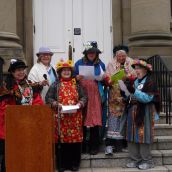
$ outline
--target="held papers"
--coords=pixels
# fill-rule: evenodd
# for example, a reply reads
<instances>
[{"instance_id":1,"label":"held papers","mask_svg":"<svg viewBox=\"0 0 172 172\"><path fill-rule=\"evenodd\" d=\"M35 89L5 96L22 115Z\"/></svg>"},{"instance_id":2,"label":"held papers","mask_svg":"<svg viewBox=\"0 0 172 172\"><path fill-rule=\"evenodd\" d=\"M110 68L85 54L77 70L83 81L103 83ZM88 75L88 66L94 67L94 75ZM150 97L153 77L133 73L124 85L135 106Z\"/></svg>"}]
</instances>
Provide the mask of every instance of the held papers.
<instances>
[{"instance_id":1,"label":"held papers","mask_svg":"<svg viewBox=\"0 0 172 172\"><path fill-rule=\"evenodd\" d=\"M79 105L62 105L61 113L73 113L77 112L78 108L79 110Z\"/></svg>"},{"instance_id":2,"label":"held papers","mask_svg":"<svg viewBox=\"0 0 172 172\"><path fill-rule=\"evenodd\" d=\"M94 80L101 81L103 78L104 72L101 66L100 67L100 75L96 76L95 75L95 71L94 66L79 66L79 75L85 76L84 77L84 79L87 80Z\"/></svg>"}]
</instances>

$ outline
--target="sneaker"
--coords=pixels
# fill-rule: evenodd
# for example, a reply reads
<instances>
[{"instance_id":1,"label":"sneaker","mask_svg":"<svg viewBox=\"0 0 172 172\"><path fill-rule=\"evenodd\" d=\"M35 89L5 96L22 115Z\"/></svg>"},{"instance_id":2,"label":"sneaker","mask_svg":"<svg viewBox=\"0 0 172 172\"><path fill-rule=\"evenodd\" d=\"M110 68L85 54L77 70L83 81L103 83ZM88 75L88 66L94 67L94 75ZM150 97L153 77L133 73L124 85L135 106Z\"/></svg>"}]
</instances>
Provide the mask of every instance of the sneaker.
<instances>
[{"instance_id":1,"label":"sneaker","mask_svg":"<svg viewBox=\"0 0 172 172\"><path fill-rule=\"evenodd\" d=\"M107 146L105 149L105 155L113 155L113 150L112 146Z\"/></svg>"},{"instance_id":2,"label":"sneaker","mask_svg":"<svg viewBox=\"0 0 172 172\"><path fill-rule=\"evenodd\" d=\"M142 163L138 165L138 168L142 170L146 170L152 168L154 168L154 164L152 163Z\"/></svg>"},{"instance_id":3,"label":"sneaker","mask_svg":"<svg viewBox=\"0 0 172 172\"><path fill-rule=\"evenodd\" d=\"M129 168L137 168L138 167L138 163L133 161L134 162L130 162L126 164L126 167Z\"/></svg>"}]
</instances>

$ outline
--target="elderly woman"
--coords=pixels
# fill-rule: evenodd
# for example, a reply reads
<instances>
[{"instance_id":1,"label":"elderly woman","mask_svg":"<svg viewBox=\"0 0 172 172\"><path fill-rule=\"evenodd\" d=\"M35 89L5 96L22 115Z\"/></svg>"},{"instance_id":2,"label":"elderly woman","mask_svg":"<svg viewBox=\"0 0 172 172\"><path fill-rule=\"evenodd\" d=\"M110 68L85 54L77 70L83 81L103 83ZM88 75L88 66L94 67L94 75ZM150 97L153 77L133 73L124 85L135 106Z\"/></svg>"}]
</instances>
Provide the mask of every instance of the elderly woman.
<instances>
[{"instance_id":1,"label":"elderly woman","mask_svg":"<svg viewBox=\"0 0 172 172\"><path fill-rule=\"evenodd\" d=\"M50 85L55 82L57 77L54 69L51 65L51 59L53 54L48 47L40 47L39 52L36 54L38 58L37 62L32 68L30 71L29 76L28 74L28 79L32 81L33 82L41 82L43 81L42 85L44 85L43 89L41 93L42 98L45 102L45 96L48 90ZM44 81L46 78L47 82Z\"/></svg>"},{"instance_id":2,"label":"elderly woman","mask_svg":"<svg viewBox=\"0 0 172 172\"><path fill-rule=\"evenodd\" d=\"M129 154L131 158L131 162L127 164L127 167L130 168L138 167L140 169L145 170L154 167L151 154L151 144L153 143L154 125L154 118L160 110L161 105L160 104L160 96L156 85L153 81L151 77L152 66L145 61L143 60L134 60L133 65L135 69L137 75L137 79L135 80L134 85L133 94L130 95L129 99L127 119L127 138L128 144Z\"/></svg>"},{"instance_id":3,"label":"elderly woman","mask_svg":"<svg viewBox=\"0 0 172 172\"><path fill-rule=\"evenodd\" d=\"M79 167L81 158L81 144L83 140L82 119L82 109L85 105L87 101L87 97L85 95L81 86L76 82L75 78L71 77L73 76L73 69L72 62L70 61L66 62L62 61L57 64L57 72L59 76L59 81L52 84L49 89L46 96L46 103L51 104L51 107L55 110L56 114L55 119L55 134L56 148L55 152L56 154L57 160L57 164L59 164L58 162L61 162L60 167L60 171L68 170L77 171ZM65 113L58 111L57 112L58 106L60 109L62 105L78 105L79 109L75 112L74 112L68 113L70 112ZM58 132L58 118L60 114L60 135ZM58 143L61 142L61 150L58 149ZM59 156L59 152L57 151L60 151L60 158Z\"/></svg>"},{"instance_id":4,"label":"elderly woman","mask_svg":"<svg viewBox=\"0 0 172 172\"><path fill-rule=\"evenodd\" d=\"M124 138L120 133L120 120L122 113L123 115L125 105L123 101L123 96L122 98L120 90L118 84L119 83L113 83L111 80L110 82L109 97L109 101L108 106L109 104L108 124L107 134L105 143L106 143L105 155L111 155L113 152L113 147L114 145L114 150L117 152L121 151L124 146L125 142L124 143ZM111 76L119 72L120 70L124 70L125 74L125 78L134 78L135 74L134 70L131 65L133 60L129 57L128 58L126 51L128 50L126 46L114 47L115 55L113 59L108 65L106 71L107 75Z\"/></svg>"},{"instance_id":5,"label":"elderly woman","mask_svg":"<svg viewBox=\"0 0 172 172\"><path fill-rule=\"evenodd\" d=\"M84 78L84 77L80 75L79 66L93 66L94 68L94 75L97 76L103 75L103 71L105 71L105 66L103 62L99 59L99 55L101 52L97 47L97 42L88 42L86 45L85 51L83 52L84 56L82 59L78 60L75 64L75 74L77 79L81 84L86 92L88 97L88 101L84 116L84 135L83 150L84 152L88 150L90 154L97 154L98 152L100 136L99 135L99 127L102 126L102 105L101 99L102 83L99 81L103 81L104 77L98 78L101 80L97 81L96 79L94 80L88 80Z\"/></svg>"},{"instance_id":6,"label":"elderly woman","mask_svg":"<svg viewBox=\"0 0 172 172\"><path fill-rule=\"evenodd\" d=\"M6 81L4 86L0 88L0 155L2 156L1 171L1 172L5 172L5 112L7 105L42 105L43 103L40 94L42 87L39 83L31 83L27 78L25 69L27 68L26 64L23 61L15 59L12 59L8 70L9 74Z\"/></svg>"}]
</instances>

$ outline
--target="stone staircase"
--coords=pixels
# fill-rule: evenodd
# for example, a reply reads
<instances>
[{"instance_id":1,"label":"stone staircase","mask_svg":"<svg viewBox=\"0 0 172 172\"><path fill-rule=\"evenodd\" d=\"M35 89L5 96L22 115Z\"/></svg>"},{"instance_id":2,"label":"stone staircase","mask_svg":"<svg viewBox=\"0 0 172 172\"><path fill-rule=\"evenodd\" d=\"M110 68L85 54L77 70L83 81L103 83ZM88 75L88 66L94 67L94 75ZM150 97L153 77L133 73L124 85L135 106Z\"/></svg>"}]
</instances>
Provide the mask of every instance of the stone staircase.
<instances>
[{"instance_id":1,"label":"stone staircase","mask_svg":"<svg viewBox=\"0 0 172 172\"><path fill-rule=\"evenodd\" d=\"M155 134L154 143L152 147L152 154L155 165L155 168L147 170L145 171L150 172L155 172L153 171L160 172L172 172L172 125L165 124L165 114L161 112L160 116L160 120L155 124ZM127 152L118 153L114 153L113 156L107 156L105 155L103 149L99 154L95 155L83 154L82 157L80 172L136 172L141 171L136 168L131 169L125 168L126 163L129 161L129 156Z\"/></svg>"}]
</instances>

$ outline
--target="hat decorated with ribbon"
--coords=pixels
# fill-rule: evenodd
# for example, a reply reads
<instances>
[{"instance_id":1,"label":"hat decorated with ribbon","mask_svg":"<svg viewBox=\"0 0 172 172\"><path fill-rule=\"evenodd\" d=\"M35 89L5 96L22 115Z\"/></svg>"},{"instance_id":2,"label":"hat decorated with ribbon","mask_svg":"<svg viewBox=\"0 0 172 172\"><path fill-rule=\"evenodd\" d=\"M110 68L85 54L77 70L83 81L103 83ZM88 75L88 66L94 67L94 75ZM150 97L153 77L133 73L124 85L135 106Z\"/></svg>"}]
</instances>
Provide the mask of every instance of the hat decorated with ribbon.
<instances>
[{"instance_id":1,"label":"hat decorated with ribbon","mask_svg":"<svg viewBox=\"0 0 172 172\"><path fill-rule=\"evenodd\" d=\"M62 58L56 65L57 72L59 72L61 69L66 68L71 68L73 70L74 69L73 65L73 61L71 60L64 61Z\"/></svg>"},{"instance_id":2,"label":"hat decorated with ribbon","mask_svg":"<svg viewBox=\"0 0 172 172\"><path fill-rule=\"evenodd\" d=\"M84 56L85 55L89 53L93 53L100 54L101 52L98 48L97 42L95 41L88 41L88 42L84 44L85 50L83 52Z\"/></svg>"},{"instance_id":3,"label":"hat decorated with ribbon","mask_svg":"<svg viewBox=\"0 0 172 172\"><path fill-rule=\"evenodd\" d=\"M135 66L140 66L145 68L149 71L152 71L152 65L146 62L145 60L135 59L134 61L133 59L132 67L135 68Z\"/></svg>"},{"instance_id":4,"label":"hat decorated with ribbon","mask_svg":"<svg viewBox=\"0 0 172 172\"><path fill-rule=\"evenodd\" d=\"M16 70L16 69L23 68L24 68L24 69L28 67L22 60L18 59L11 59L9 69L8 67L8 72L12 72Z\"/></svg>"}]
</instances>

